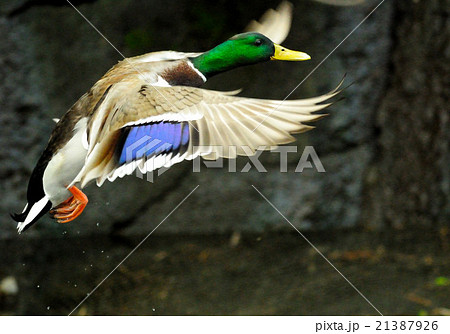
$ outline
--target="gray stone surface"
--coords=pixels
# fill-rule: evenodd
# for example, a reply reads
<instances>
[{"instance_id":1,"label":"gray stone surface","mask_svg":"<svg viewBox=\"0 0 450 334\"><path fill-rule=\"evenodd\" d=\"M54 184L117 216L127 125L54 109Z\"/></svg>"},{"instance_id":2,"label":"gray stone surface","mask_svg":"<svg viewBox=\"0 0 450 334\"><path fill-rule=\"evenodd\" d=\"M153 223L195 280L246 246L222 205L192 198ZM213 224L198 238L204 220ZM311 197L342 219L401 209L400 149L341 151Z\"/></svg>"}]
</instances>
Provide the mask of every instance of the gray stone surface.
<instances>
[{"instance_id":1,"label":"gray stone surface","mask_svg":"<svg viewBox=\"0 0 450 334\"><path fill-rule=\"evenodd\" d=\"M366 208L364 215L372 225L389 225L398 228L411 228L419 226L427 226L437 231L445 238L448 234L450 218L450 118L449 110L450 40L448 13L448 3L444 1L430 0L425 3L421 2L412 6L406 1L398 2L395 7L398 19L394 28L394 46L391 59L391 78L384 98L377 112L376 125L380 131L377 158L370 166L370 176L367 180Z\"/></svg>"},{"instance_id":2,"label":"gray stone surface","mask_svg":"<svg viewBox=\"0 0 450 334\"><path fill-rule=\"evenodd\" d=\"M225 170L205 170L200 173L191 173L192 164L187 162L174 166L152 183L132 177L98 188L91 186L86 190L91 202L81 217L69 225L59 225L45 217L22 237L46 235L107 233L115 231L134 234L145 233L158 224L197 184L201 187L160 227L160 231L179 233L213 233L233 230L260 231L267 229L292 229L250 185L254 184L296 226L303 229L360 226L363 180L369 162L375 153L375 134L374 117L386 84L391 47L392 3L387 1L329 57L289 98L301 98L323 93L333 88L347 72L346 83L355 83L344 92L346 99L330 108L331 116L318 122L316 130L298 136L298 153L289 155L291 173L278 173L279 155L265 153L261 159L269 173L258 173L253 169L247 173L230 174ZM8 212L22 210L28 178L53 126L51 118L60 116L109 68L122 57L69 6L31 6L17 15L7 15L24 1L0 6L0 32L6 41L0 45L1 161L0 174L3 199L0 203L0 237L15 236L15 224L8 218ZM100 0L78 5L79 10L126 56L167 49L186 51L206 50L237 32L266 9L277 5L277 1L246 3L235 1L220 2L154 1L124 1ZM312 61L303 63L276 63L262 64L236 70L211 80L207 87L225 90L243 87L245 95L281 99L291 92L346 36L375 5L377 1L369 1L365 4L354 7L333 7L310 2L295 3L293 29L284 44L290 48L305 51L312 55ZM292 173L305 145L314 145L327 173ZM237 164L244 165L247 160L241 158Z\"/></svg>"}]
</instances>

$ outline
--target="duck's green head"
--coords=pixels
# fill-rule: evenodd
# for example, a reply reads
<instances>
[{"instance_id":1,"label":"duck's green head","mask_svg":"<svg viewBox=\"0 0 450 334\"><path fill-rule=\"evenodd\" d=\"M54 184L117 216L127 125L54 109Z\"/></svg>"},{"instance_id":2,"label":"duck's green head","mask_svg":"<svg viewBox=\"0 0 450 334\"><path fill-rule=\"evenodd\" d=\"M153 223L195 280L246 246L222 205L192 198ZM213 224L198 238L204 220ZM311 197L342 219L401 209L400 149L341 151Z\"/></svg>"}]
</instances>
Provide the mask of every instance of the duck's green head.
<instances>
[{"instance_id":1,"label":"duck's green head","mask_svg":"<svg viewBox=\"0 0 450 334\"><path fill-rule=\"evenodd\" d=\"M207 78L212 76L218 73L226 71L240 66L253 64L270 60L279 60L298 61L310 59L310 56L303 52L293 51L274 43L267 37L259 33L242 33L234 36L223 43L197 57L191 59L194 66Z\"/></svg>"}]
</instances>

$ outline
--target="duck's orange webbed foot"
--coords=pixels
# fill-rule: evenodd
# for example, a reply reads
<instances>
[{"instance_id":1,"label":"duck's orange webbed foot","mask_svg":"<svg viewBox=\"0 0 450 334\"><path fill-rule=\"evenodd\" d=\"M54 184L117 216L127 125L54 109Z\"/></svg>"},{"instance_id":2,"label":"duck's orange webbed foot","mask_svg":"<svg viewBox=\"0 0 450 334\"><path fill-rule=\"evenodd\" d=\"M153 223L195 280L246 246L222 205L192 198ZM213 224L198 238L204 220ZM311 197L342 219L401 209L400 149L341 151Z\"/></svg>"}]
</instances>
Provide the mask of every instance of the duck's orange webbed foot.
<instances>
[{"instance_id":1,"label":"duck's orange webbed foot","mask_svg":"<svg viewBox=\"0 0 450 334\"><path fill-rule=\"evenodd\" d=\"M68 189L72 194L70 198L63 202L49 212L53 218L57 219L57 223L66 223L71 221L78 217L82 212L88 203L88 199L86 195L80 190L77 187L73 186Z\"/></svg>"}]
</instances>

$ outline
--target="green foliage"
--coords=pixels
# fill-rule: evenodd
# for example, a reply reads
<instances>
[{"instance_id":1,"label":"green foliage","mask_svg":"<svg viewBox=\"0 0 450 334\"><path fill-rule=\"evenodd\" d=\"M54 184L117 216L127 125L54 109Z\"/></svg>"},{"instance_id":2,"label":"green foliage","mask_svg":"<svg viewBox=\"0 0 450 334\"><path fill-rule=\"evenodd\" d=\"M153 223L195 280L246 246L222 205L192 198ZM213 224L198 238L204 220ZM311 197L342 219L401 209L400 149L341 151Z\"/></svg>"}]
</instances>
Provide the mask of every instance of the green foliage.
<instances>
[{"instance_id":1,"label":"green foliage","mask_svg":"<svg viewBox=\"0 0 450 334\"><path fill-rule=\"evenodd\" d=\"M440 276L434 280L435 285L438 286L449 286L450 284L450 279L448 277Z\"/></svg>"},{"instance_id":2,"label":"green foliage","mask_svg":"<svg viewBox=\"0 0 450 334\"><path fill-rule=\"evenodd\" d=\"M419 310L417 315L420 316L427 316L429 315L427 310L422 309L420 310Z\"/></svg>"}]
</instances>

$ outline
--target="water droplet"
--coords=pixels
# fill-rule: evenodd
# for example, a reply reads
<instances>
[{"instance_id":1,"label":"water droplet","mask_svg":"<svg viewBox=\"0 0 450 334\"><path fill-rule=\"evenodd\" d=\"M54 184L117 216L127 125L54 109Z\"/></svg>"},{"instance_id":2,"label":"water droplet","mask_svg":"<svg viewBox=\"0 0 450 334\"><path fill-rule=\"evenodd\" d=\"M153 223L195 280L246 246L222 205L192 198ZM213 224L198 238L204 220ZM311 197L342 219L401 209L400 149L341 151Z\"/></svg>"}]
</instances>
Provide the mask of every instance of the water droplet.
<instances>
[{"instance_id":1,"label":"water droplet","mask_svg":"<svg viewBox=\"0 0 450 334\"><path fill-rule=\"evenodd\" d=\"M74 287L77 287L77 284L74 284Z\"/></svg>"},{"instance_id":2,"label":"water droplet","mask_svg":"<svg viewBox=\"0 0 450 334\"><path fill-rule=\"evenodd\" d=\"M101 252L102 253L104 253L103 249Z\"/></svg>"},{"instance_id":3,"label":"water droplet","mask_svg":"<svg viewBox=\"0 0 450 334\"><path fill-rule=\"evenodd\" d=\"M98 228L100 224L98 223L96 223L96 225Z\"/></svg>"},{"instance_id":4,"label":"water droplet","mask_svg":"<svg viewBox=\"0 0 450 334\"><path fill-rule=\"evenodd\" d=\"M50 310L50 306L47 306L47 310Z\"/></svg>"},{"instance_id":5,"label":"water droplet","mask_svg":"<svg viewBox=\"0 0 450 334\"><path fill-rule=\"evenodd\" d=\"M40 285L37 285L37 288L40 288Z\"/></svg>"},{"instance_id":6,"label":"water droplet","mask_svg":"<svg viewBox=\"0 0 450 334\"><path fill-rule=\"evenodd\" d=\"M156 311L154 307L152 310L154 313Z\"/></svg>"}]
</instances>

